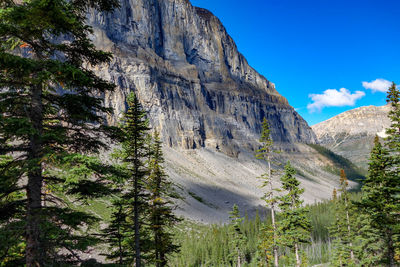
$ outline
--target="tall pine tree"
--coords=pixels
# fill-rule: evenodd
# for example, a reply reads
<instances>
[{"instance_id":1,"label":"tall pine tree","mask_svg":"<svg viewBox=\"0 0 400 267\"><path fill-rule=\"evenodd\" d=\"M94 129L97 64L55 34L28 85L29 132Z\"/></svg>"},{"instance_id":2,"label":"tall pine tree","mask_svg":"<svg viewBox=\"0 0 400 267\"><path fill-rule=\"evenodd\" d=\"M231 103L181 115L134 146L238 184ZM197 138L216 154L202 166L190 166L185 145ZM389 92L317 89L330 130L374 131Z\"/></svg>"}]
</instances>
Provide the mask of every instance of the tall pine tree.
<instances>
[{"instance_id":1,"label":"tall pine tree","mask_svg":"<svg viewBox=\"0 0 400 267\"><path fill-rule=\"evenodd\" d=\"M390 155L390 167L387 171L387 175L385 185L385 190L388 198L385 207L388 213L386 225L386 232L389 262L390 267L396 265L396 252L398 254L397 259L400 259L400 187L400 111L400 93L399 89L394 82L393 82L387 93L387 102L391 107L391 109L388 116L391 122L390 127L386 130L387 136L385 144L389 151Z\"/></svg>"},{"instance_id":2,"label":"tall pine tree","mask_svg":"<svg viewBox=\"0 0 400 267\"><path fill-rule=\"evenodd\" d=\"M147 138L149 129L145 111L134 93L131 93L127 99L128 108L124 116L121 127L122 133L120 137L121 144L121 148L116 150L113 156L121 162L120 170L122 175L119 187L119 193L114 203L115 203L112 221L108 228L105 230L114 236L109 243L114 250L107 256L111 259L118 259L118 262L129 265L142 266L142 259L144 254L149 251L150 244L148 227L149 211L149 194L147 190L147 178L149 171L147 164L149 150L147 146Z\"/></svg>"},{"instance_id":3,"label":"tall pine tree","mask_svg":"<svg viewBox=\"0 0 400 267\"><path fill-rule=\"evenodd\" d=\"M362 189L362 198L357 204L368 217L367 219L371 227L371 231L378 231L380 237L384 243L384 255L381 259L381 263L386 264L389 266L395 266L394 256L395 250L395 245L394 241L395 233L393 230L397 228L399 224L396 224L396 215L393 210L397 201L392 192L398 190L393 187L391 174L392 162L389 151L381 144L378 137L375 137L374 146L370 155L368 174L364 182ZM365 240L365 246L374 244ZM380 255L379 250L374 253ZM375 237L372 242L376 239Z\"/></svg>"},{"instance_id":4,"label":"tall pine tree","mask_svg":"<svg viewBox=\"0 0 400 267\"><path fill-rule=\"evenodd\" d=\"M273 147L273 142L270 131L269 124L266 118L263 119L260 141L262 145L258 151L256 157L266 161L268 165L266 173L262 174L261 177L264 181L263 186L267 188L268 191L264 194L263 198L266 202L271 211L272 228L273 236L273 244L272 248L274 257L274 266L277 267L279 266L279 261L277 241L278 238L277 233L276 219L275 216L277 201L276 194L275 196L277 190L273 188L272 177L273 172L271 164L272 163ZM269 226L265 226L263 229L267 230ZM269 242L266 239L265 242ZM266 238L268 235L265 235Z\"/></svg>"},{"instance_id":5,"label":"tall pine tree","mask_svg":"<svg viewBox=\"0 0 400 267\"><path fill-rule=\"evenodd\" d=\"M150 211L149 221L152 234L152 242L153 260L156 266L159 267L167 266L168 260L167 256L170 254L179 250L179 246L174 239L173 228L180 220L173 212L173 203L170 198L175 195L171 182L167 180L168 178L164 170L163 165L164 161L162 149L162 144L160 140L158 132L155 132L152 146L151 147L151 153L149 165L148 189L150 194Z\"/></svg>"},{"instance_id":6,"label":"tall pine tree","mask_svg":"<svg viewBox=\"0 0 400 267\"><path fill-rule=\"evenodd\" d=\"M295 176L296 172L289 162L285 165L285 174L281 177L282 189L286 194L279 197L279 206L281 210L281 216L282 218L279 222L279 237L281 245L288 247L294 251L296 259L296 267L300 267L301 265L300 244L305 243L310 243L311 224L308 215L309 210L305 207L302 206L303 202L300 198L304 191L304 190L299 187L300 183Z\"/></svg>"},{"instance_id":7,"label":"tall pine tree","mask_svg":"<svg viewBox=\"0 0 400 267\"><path fill-rule=\"evenodd\" d=\"M355 224L354 219L352 215L355 211L354 212L354 207L350 200L349 196L348 187L348 181L344 170L340 170L340 187L339 191L341 192L340 196L334 200L335 208L335 220L333 224L329 229L330 235L333 239L333 253L332 266L349 266L355 264L355 258L353 241L355 238L355 230L354 228Z\"/></svg>"},{"instance_id":8,"label":"tall pine tree","mask_svg":"<svg viewBox=\"0 0 400 267\"><path fill-rule=\"evenodd\" d=\"M240 214L238 206L235 203L230 214L231 223L229 227L231 248L234 250L230 253L229 257L232 262L232 265L235 266L240 267L244 261L245 260L244 255L244 246L246 242L246 238L244 234L241 229L242 221L243 223L243 218L240 217Z\"/></svg>"},{"instance_id":9,"label":"tall pine tree","mask_svg":"<svg viewBox=\"0 0 400 267\"><path fill-rule=\"evenodd\" d=\"M71 198L75 196L82 200L86 197L100 196L107 191L104 186L105 176L100 174L108 169L98 160L87 155L96 153L107 145L101 140L111 136L110 128L104 126L103 114L112 111L103 105L103 100L95 96L114 90L114 85L98 77L88 68L110 61L111 55L96 49L88 36L93 32L84 19L89 8L94 8L100 11L110 11L118 5L117 0L75 0L71 1L59 0L38 0L16 1L0 1L0 178L0 207L1 211L0 232L6 232L13 237L16 243L10 244L1 252L3 259L19 262L15 265L22 265L21 259L13 258L10 254L21 256L27 266L40 266L60 264L64 262L77 263L80 259L77 251L84 250L93 243L94 239L85 235L85 226L96 219L89 214L71 209L59 195L69 194ZM21 237L25 240L24 244L20 243Z\"/></svg>"},{"instance_id":10,"label":"tall pine tree","mask_svg":"<svg viewBox=\"0 0 400 267\"><path fill-rule=\"evenodd\" d=\"M399 199L400 191L400 99L400 93L395 83L392 83L387 93L387 101L391 108L388 116L391 122L391 126L386 130L387 136L383 147L376 136L375 145L371 153L368 176L364 183L362 190L362 198L358 205L368 214L372 229L379 231L380 236L385 244L385 255L381 261L389 266L396 266L396 251L400 252L400 203Z\"/></svg>"}]
</instances>

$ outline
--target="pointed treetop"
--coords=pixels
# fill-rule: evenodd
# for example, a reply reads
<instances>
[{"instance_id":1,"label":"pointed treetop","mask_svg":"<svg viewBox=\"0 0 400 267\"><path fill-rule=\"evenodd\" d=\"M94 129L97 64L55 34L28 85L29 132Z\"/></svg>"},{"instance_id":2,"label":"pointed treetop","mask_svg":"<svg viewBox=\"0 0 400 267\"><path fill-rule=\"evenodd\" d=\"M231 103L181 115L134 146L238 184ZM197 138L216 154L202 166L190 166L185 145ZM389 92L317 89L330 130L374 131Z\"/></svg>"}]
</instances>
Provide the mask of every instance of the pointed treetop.
<instances>
[{"instance_id":1,"label":"pointed treetop","mask_svg":"<svg viewBox=\"0 0 400 267\"><path fill-rule=\"evenodd\" d=\"M267 155L272 152L272 149L273 141L271 137L270 129L269 124L266 118L264 117L262 124L262 127L261 136L259 140L261 144L262 144L260 149L257 150L256 158L261 159L265 159L269 156Z\"/></svg>"},{"instance_id":2,"label":"pointed treetop","mask_svg":"<svg viewBox=\"0 0 400 267\"><path fill-rule=\"evenodd\" d=\"M389 88L387 94L387 103L389 103L393 106L397 106L399 104L400 100L400 93L395 83L393 81L392 84Z\"/></svg>"},{"instance_id":3,"label":"pointed treetop","mask_svg":"<svg viewBox=\"0 0 400 267\"><path fill-rule=\"evenodd\" d=\"M332 194L332 200L335 201L337 200L337 192L336 188L334 188Z\"/></svg>"},{"instance_id":4,"label":"pointed treetop","mask_svg":"<svg viewBox=\"0 0 400 267\"><path fill-rule=\"evenodd\" d=\"M272 142L270 130L270 127L267 119L264 117L262 124L262 130L260 140L260 142L265 143Z\"/></svg>"},{"instance_id":5,"label":"pointed treetop","mask_svg":"<svg viewBox=\"0 0 400 267\"><path fill-rule=\"evenodd\" d=\"M341 187L346 186L347 188L348 184L348 180L346 176L345 172L342 168L340 171L340 184L343 186Z\"/></svg>"},{"instance_id":6,"label":"pointed treetop","mask_svg":"<svg viewBox=\"0 0 400 267\"><path fill-rule=\"evenodd\" d=\"M238 204L234 204L232 209L233 210L229 212L230 216L229 218L232 219L236 219L240 217L240 214L239 209L237 205Z\"/></svg>"},{"instance_id":7,"label":"pointed treetop","mask_svg":"<svg viewBox=\"0 0 400 267\"><path fill-rule=\"evenodd\" d=\"M380 143L380 140L378 135L375 135L374 140L374 145L377 145L375 144Z\"/></svg>"}]
</instances>

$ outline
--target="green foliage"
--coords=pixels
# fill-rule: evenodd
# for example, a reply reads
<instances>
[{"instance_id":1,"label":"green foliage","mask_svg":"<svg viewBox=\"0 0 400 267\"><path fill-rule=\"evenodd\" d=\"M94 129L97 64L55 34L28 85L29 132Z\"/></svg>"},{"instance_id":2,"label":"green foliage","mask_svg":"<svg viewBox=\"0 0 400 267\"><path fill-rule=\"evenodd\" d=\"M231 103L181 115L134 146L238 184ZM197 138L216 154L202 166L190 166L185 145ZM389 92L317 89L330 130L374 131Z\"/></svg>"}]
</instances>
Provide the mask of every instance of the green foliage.
<instances>
[{"instance_id":1,"label":"green foliage","mask_svg":"<svg viewBox=\"0 0 400 267\"><path fill-rule=\"evenodd\" d=\"M149 151L147 147L148 123L146 119L146 115L134 92L127 98L128 108L123 119L120 138L121 142L121 149L115 151L113 156L120 161L120 165L117 169L121 170L120 174L119 181L116 187L117 193L113 203L113 209L112 220L109 226L105 229L105 233L109 235L108 242L111 247L107 256L110 260L117 260L121 264L131 265L135 262L136 266L140 266L143 256L150 251L150 230L146 223L148 221L150 208L149 203L150 196L146 189L147 183L146 178L149 172L146 160L149 155Z\"/></svg>"},{"instance_id":2,"label":"green foliage","mask_svg":"<svg viewBox=\"0 0 400 267\"><path fill-rule=\"evenodd\" d=\"M258 251L259 257L259 263L260 265L264 265L264 264L268 266L271 265L273 257L274 237L274 233L272 225L269 223L265 222L261 224L259 231Z\"/></svg>"},{"instance_id":3,"label":"green foliage","mask_svg":"<svg viewBox=\"0 0 400 267\"><path fill-rule=\"evenodd\" d=\"M128 98L128 109L121 125L121 149L116 150L112 156L119 161L115 164L120 176L116 177L115 194L111 207L113 211L111 220L107 228L102 232L110 248L106 254L107 258L121 265L155 264L155 266L166 266L170 254L178 251L179 246L174 239L173 228L180 220L173 213L174 206L172 199L176 194L164 170L163 164L164 160L162 150L162 144L156 131L153 140L149 132L148 123L146 119L146 114L143 110L135 94L132 93Z\"/></svg>"},{"instance_id":4,"label":"green foliage","mask_svg":"<svg viewBox=\"0 0 400 267\"><path fill-rule=\"evenodd\" d=\"M355 247L355 252L357 256L358 260L358 264L362 266L379 266L382 261L385 245L382 240L380 236L379 231L372 226L371 217L367 214L362 211L358 213L355 224L357 234L354 239Z\"/></svg>"},{"instance_id":5,"label":"green foliage","mask_svg":"<svg viewBox=\"0 0 400 267\"><path fill-rule=\"evenodd\" d=\"M269 124L266 118L264 117L262 125L262 130L260 139L261 147L259 150L257 150L256 158L261 159L267 162L268 166L266 172L259 177L263 180L263 187L268 188L262 198L266 203L267 207L271 209L272 231L272 236L273 240L272 249L274 257L274 264L277 265L278 263L277 240L277 230L275 218L275 212L277 201L276 193L280 190L273 188L272 180L274 171L271 166L272 162L272 158L275 152L273 150L273 142L270 131ZM264 244L264 254L268 254L269 253L266 246L270 241L268 240L262 240L261 243ZM267 232L264 232L264 237L267 238L268 236ZM264 260L268 260L267 255Z\"/></svg>"},{"instance_id":6,"label":"green foliage","mask_svg":"<svg viewBox=\"0 0 400 267\"><path fill-rule=\"evenodd\" d=\"M340 175L340 184L341 186L339 191L341 192L339 198L333 199L334 206L335 210L335 221L330 228L330 235L333 240L333 249L331 265L334 266L351 266L355 264L354 247L353 241L354 241L356 236L355 231L355 219L353 216L356 212L355 208L351 202L350 203L348 188L348 181L344 170L341 170Z\"/></svg>"},{"instance_id":7,"label":"green foliage","mask_svg":"<svg viewBox=\"0 0 400 267\"><path fill-rule=\"evenodd\" d=\"M262 130L259 142L262 143L262 147L258 150L257 151L257 158L261 159L265 159L267 155L274 151L272 151L273 141L271 137L270 129L269 124L266 118L264 117L262 124Z\"/></svg>"},{"instance_id":8,"label":"green foliage","mask_svg":"<svg viewBox=\"0 0 400 267\"><path fill-rule=\"evenodd\" d=\"M364 171L359 168L352 163L352 162L345 158L341 156L336 154L330 150L320 145L316 144L307 144L311 147L317 151L317 152L331 160L334 164L334 168L327 168L328 171L334 174L339 174L341 169L342 169L346 172L348 179L353 181L360 182L364 179L365 179L365 176Z\"/></svg>"},{"instance_id":9,"label":"green foliage","mask_svg":"<svg viewBox=\"0 0 400 267\"><path fill-rule=\"evenodd\" d=\"M0 6L0 195L0 210L4 211L4 217L0 218L0 234L15 241L0 246L3 261L20 266L25 257L27 266L45 265L76 264L81 261L78 254L96 243L96 239L87 228L98 219L90 214L73 209L64 199L80 201L83 206L88 198L95 198L107 194L107 182L113 171L95 157L97 151L108 147L103 140L114 137L115 129L105 126L104 115L112 111L103 105L103 100L97 96L113 90L114 85L100 78L86 66L93 66L110 61L112 55L96 49L88 36L93 32L86 24L86 10L92 6L101 11L110 11L118 5L115 0L70 1L58 0L31 0L27 1L1 1Z\"/></svg>"},{"instance_id":10,"label":"green foliage","mask_svg":"<svg viewBox=\"0 0 400 267\"><path fill-rule=\"evenodd\" d=\"M390 150L390 151L395 153L392 156L393 163L396 167L398 172L398 167L400 163L400 154L399 156L400 150L400 93L394 81L388 90L387 95L387 103L391 106L391 110L389 112L388 116L391 121L391 125L386 132L388 136L386 140L386 145Z\"/></svg>"},{"instance_id":11,"label":"green foliage","mask_svg":"<svg viewBox=\"0 0 400 267\"><path fill-rule=\"evenodd\" d=\"M235 204L232 209L230 213L231 225L230 223L229 233L231 237L230 239L231 247L233 247L233 251L228 255L228 258L232 265L241 266L241 265L245 258L242 249L246 243L245 236L241 229L241 225L244 219L240 217L238 206Z\"/></svg>"},{"instance_id":12,"label":"green foliage","mask_svg":"<svg viewBox=\"0 0 400 267\"><path fill-rule=\"evenodd\" d=\"M181 224L180 229L176 235L181 245L181 251L173 256L170 262L171 266L233 266L229 256L237 252L235 243L232 239L233 228L232 224L218 225L202 225L191 222ZM239 229L243 236L243 244L241 247L241 252L247 264L242 262L242 266L257 266L257 252L258 248L259 232L261 221L257 215L253 221L245 217L240 225ZM237 262L237 258L233 260Z\"/></svg>"},{"instance_id":13,"label":"green foliage","mask_svg":"<svg viewBox=\"0 0 400 267\"><path fill-rule=\"evenodd\" d=\"M285 172L281 179L282 184L281 188L286 194L280 196L278 204L281 211L280 215L281 219L278 224L279 245L295 250L296 254L300 252L298 250L301 243L310 243L310 236L311 226L308 214L308 209L302 205L303 201L299 198L305 190L299 187L300 183L296 178L294 169L288 161L285 167Z\"/></svg>"},{"instance_id":14,"label":"green foliage","mask_svg":"<svg viewBox=\"0 0 400 267\"><path fill-rule=\"evenodd\" d=\"M362 190L362 198L357 204L361 209L365 217L364 221L368 223L363 229L362 233L365 237L363 244L364 250L370 251L374 251L374 258L370 261L375 262L379 260L387 264L394 261L395 254L396 238L398 241L399 231L399 219L398 190L399 184L398 178L393 173L392 157L388 150L380 144L378 136L375 139L375 146L371 152L369 166L369 173L364 183ZM384 248L383 255L381 250L375 250L377 243L381 243L381 239L385 245L381 248Z\"/></svg>"},{"instance_id":15,"label":"green foliage","mask_svg":"<svg viewBox=\"0 0 400 267\"><path fill-rule=\"evenodd\" d=\"M228 260L230 255L235 252L234 242L232 240L232 224L218 225L202 225L191 222L183 222L178 229L176 237L181 245L181 251L173 255L170 262L172 266L231 266L231 262ZM273 245L271 218L269 217L262 221L257 213L253 219L244 217L239 229L244 236L244 243L241 248L245 257L246 262L242 262L242 266L269 266L273 263L271 246ZM300 249L310 265L325 263L329 262L331 250L331 245L329 239L325 240L328 236L328 226L332 223L333 205L329 200L324 202L306 206L311 211L306 215L310 219L313 232L311 244L304 244L300 245ZM280 259L280 266L293 266L290 263L294 257L293 250L282 248L279 249ZM267 242L268 254L265 253L263 242ZM266 264L266 255L268 255L268 261L269 265ZM316 220L320 217L325 218L321 220ZM282 216L278 216L278 224L281 217Z\"/></svg>"},{"instance_id":16,"label":"green foliage","mask_svg":"<svg viewBox=\"0 0 400 267\"><path fill-rule=\"evenodd\" d=\"M167 176L162 165L164 161L162 150L162 145L157 131L155 132L151 149L150 163L148 163L149 173L147 188L150 193L150 215L149 217L150 229L152 233L152 243L151 247L153 256L151 260L158 267L166 266L168 262L167 256L179 250L179 245L175 242L173 233L172 232L173 227L180 221L173 212L173 203L170 197L176 195L173 189L171 182L167 180Z\"/></svg>"}]
</instances>

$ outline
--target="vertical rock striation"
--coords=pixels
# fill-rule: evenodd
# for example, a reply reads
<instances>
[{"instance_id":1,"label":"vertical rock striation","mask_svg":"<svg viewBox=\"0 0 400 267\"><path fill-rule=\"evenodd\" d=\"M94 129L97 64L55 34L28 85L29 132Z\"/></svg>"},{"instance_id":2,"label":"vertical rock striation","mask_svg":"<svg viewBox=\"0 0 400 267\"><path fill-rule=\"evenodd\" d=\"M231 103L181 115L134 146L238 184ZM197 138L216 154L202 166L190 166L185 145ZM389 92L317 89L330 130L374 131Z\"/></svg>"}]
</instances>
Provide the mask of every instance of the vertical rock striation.
<instances>
[{"instance_id":1,"label":"vertical rock striation","mask_svg":"<svg viewBox=\"0 0 400 267\"><path fill-rule=\"evenodd\" d=\"M257 145L263 117L267 118L271 125L272 136L275 142L292 143L298 142L314 143L316 138L312 130L303 119L276 90L273 84L250 67L221 23L212 13L204 9L192 6L188 0L121 0L121 8L112 14L89 13L88 20L95 30L93 38L99 48L113 52L115 56L110 66L97 69L100 74L116 83L119 89L104 98L117 112L109 121L114 124L126 107L125 100L130 91L135 91L145 108L150 114L150 124L161 133L164 143L171 147L180 147L188 149L203 147L217 148L229 155L236 155L242 149L254 149Z\"/></svg>"}]
</instances>

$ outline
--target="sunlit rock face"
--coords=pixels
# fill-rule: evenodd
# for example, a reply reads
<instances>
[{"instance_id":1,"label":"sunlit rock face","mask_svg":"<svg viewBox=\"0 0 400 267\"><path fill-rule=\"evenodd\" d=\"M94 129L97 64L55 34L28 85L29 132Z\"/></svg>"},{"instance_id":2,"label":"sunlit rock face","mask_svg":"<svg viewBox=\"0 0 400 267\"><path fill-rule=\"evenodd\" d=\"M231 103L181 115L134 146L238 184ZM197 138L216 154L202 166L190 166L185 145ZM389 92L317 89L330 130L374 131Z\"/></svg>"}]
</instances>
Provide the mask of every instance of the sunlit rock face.
<instances>
[{"instance_id":1,"label":"sunlit rock face","mask_svg":"<svg viewBox=\"0 0 400 267\"><path fill-rule=\"evenodd\" d=\"M277 92L273 84L250 67L221 23L213 14L204 9L193 7L188 0L122 0L120 9L111 14L90 13L88 18L95 31L93 38L96 45L103 50L111 51L116 55L109 66L97 68L98 74L116 83L118 87L114 93L105 95L106 102L115 109L115 115L109 118L110 123L116 123L126 108L126 98L130 91L135 91L147 112L149 112L150 125L161 133L164 143L168 146L189 149L204 147L215 148L234 157L241 150L252 150L257 149L262 120L265 116L270 123L272 135L275 142L290 143L314 143L316 139L315 134L300 115L289 105L287 100Z\"/></svg>"},{"instance_id":2,"label":"sunlit rock face","mask_svg":"<svg viewBox=\"0 0 400 267\"><path fill-rule=\"evenodd\" d=\"M367 169L368 167L368 161L370 152L373 146L374 138L377 134L381 139L382 142L384 137L386 137L386 130L391 124L388 114L391 108L387 105L383 106L367 106L358 108L344 112L334 117L313 126L312 127L320 143L336 153L349 159L360 167Z\"/></svg>"}]
</instances>

